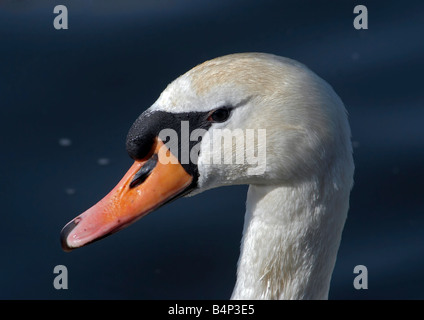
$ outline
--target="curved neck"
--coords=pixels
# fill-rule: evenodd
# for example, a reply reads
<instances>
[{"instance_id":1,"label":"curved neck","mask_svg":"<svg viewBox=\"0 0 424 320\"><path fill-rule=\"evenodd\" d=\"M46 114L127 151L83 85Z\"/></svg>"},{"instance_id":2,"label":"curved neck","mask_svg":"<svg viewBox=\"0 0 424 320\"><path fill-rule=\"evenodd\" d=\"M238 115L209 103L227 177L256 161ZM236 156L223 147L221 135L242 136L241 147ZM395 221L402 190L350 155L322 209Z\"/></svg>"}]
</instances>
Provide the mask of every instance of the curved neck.
<instances>
[{"instance_id":1,"label":"curved neck","mask_svg":"<svg viewBox=\"0 0 424 320\"><path fill-rule=\"evenodd\" d=\"M236 285L233 292L232 299L327 299L332 272L334 267L343 227L346 219L350 187L344 187L318 179L294 186L280 186L250 185L248 193L247 204L241 249L238 265Z\"/></svg>"}]
</instances>

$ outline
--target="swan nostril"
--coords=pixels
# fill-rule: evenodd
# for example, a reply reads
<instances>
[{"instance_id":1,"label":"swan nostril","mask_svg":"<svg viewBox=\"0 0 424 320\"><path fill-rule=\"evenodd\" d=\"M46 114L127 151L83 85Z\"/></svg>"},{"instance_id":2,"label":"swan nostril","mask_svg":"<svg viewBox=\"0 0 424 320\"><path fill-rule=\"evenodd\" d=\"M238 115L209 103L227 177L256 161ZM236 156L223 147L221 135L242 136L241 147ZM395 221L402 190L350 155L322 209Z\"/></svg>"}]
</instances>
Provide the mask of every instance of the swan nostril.
<instances>
[{"instance_id":1,"label":"swan nostril","mask_svg":"<svg viewBox=\"0 0 424 320\"><path fill-rule=\"evenodd\" d=\"M158 155L154 154L139 170L135 175L129 186L129 188L133 188L139 185L144 182L151 173L156 166L158 161Z\"/></svg>"}]
</instances>

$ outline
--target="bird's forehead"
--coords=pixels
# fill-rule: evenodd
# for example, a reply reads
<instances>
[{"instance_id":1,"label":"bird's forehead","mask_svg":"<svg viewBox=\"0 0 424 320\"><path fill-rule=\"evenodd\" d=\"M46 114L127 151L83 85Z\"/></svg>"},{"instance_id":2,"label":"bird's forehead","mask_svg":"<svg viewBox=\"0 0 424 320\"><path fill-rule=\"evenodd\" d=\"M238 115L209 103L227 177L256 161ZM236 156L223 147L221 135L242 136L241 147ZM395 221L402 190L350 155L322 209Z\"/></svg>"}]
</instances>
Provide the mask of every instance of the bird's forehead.
<instances>
[{"instance_id":1,"label":"bird's forehead","mask_svg":"<svg viewBox=\"0 0 424 320\"><path fill-rule=\"evenodd\" d=\"M212 110L220 107L224 105L235 105L246 98L246 96L254 96L256 91L259 95L261 90L265 85L262 74L255 71L258 67L254 63L235 59L231 60L223 59L215 59L206 62L195 67L172 82L167 87L162 93L151 109L172 112L202 112Z\"/></svg>"},{"instance_id":2,"label":"bird's forehead","mask_svg":"<svg viewBox=\"0 0 424 320\"><path fill-rule=\"evenodd\" d=\"M217 83L212 81L208 83L207 79L201 83L201 87L199 90L199 82L194 81L192 74L187 73L173 81L161 94L158 99L151 108L151 110L158 110L177 113L186 112L206 112L220 107L226 105L234 105L244 98L243 87L231 81Z\"/></svg>"},{"instance_id":3,"label":"bird's forehead","mask_svg":"<svg viewBox=\"0 0 424 320\"><path fill-rule=\"evenodd\" d=\"M204 105L200 103L202 99L193 89L190 77L184 74L169 84L151 108L153 110L157 110L177 113L181 112L200 111L205 111L203 110L198 110Z\"/></svg>"}]
</instances>

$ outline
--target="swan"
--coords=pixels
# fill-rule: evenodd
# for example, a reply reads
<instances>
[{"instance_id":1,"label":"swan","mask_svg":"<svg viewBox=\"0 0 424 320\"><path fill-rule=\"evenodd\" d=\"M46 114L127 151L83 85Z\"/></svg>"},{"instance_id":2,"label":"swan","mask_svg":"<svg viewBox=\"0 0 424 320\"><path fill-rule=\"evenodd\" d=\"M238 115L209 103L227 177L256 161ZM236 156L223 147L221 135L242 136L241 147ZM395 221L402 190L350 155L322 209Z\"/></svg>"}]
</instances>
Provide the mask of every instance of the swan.
<instances>
[{"instance_id":1,"label":"swan","mask_svg":"<svg viewBox=\"0 0 424 320\"><path fill-rule=\"evenodd\" d=\"M114 233L168 202L183 196L191 196L212 188L229 185L249 184L236 281L231 299L328 299L329 286L349 206L349 197L353 182L354 166L348 117L343 103L330 85L301 63L291 59L265 53L236 53L213 59L198 65L169 84L153 105L139 116L130 129L126 141L127 152L135 162L114 189L95 205L65 225L61 232L62 248L67 251L80 247ZM225 139L225 132L230 134L230 139Z\"/></svg>"}]
</instances>

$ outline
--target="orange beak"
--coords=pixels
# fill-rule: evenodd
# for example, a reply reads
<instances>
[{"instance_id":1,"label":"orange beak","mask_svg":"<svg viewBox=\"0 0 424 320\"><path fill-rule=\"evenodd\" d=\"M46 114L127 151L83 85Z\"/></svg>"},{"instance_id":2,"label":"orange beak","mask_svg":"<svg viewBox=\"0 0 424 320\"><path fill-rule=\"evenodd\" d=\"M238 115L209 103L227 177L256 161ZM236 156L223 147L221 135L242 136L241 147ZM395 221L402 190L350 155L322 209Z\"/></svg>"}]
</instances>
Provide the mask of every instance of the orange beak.
<instances>
[{"instance_id":1,"label":"orange beak","mask_svg":"<svg viewBox=\"0 0 424 320\"><path fill-rule=\"evenodd\" d=\"M157 138L153 151L146 159L135 162L114 189L95 205L68 223L61 231L61 239L62 247L65 251L69 251L105 237L129 225L169 201L180 195L189 187L193 180L192 176L188 174L182 166L160 139Z\"/></svg>"}]
</instances>

